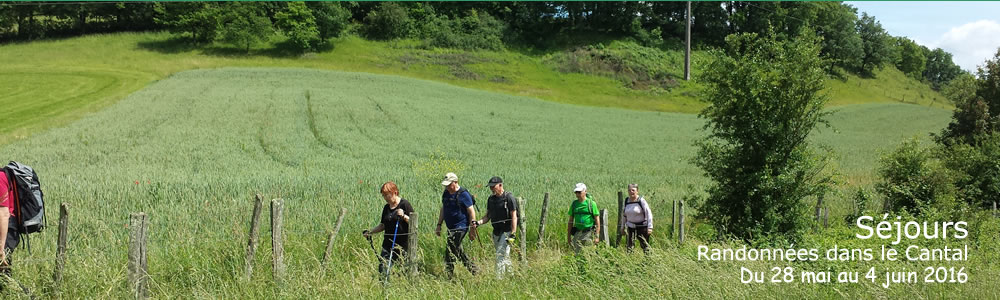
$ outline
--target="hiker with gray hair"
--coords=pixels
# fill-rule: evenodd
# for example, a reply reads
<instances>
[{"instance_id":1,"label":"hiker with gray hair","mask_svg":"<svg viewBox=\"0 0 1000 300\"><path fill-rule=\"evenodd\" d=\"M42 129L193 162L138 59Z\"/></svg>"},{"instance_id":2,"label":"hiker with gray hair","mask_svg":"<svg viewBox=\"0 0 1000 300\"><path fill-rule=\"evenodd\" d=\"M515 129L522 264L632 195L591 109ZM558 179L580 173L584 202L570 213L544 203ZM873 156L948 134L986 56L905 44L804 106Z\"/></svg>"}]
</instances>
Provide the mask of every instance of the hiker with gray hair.
<instances>
[{"instance_id":1,"label":"hiker with gray hair","mask_svg":"<svg viewBox=\"0 0 1000 300\"><path fill-rule=\"evenodd\" d=\"M627 239L626 248L629 252L633 249L635 240L637 239L644 252L648 252L649 242L653 227L653 215L646 200L638 193L638 185L634 183L628 185L628 197L623 208L624 212Z\"/></svg>"}]
</instances>

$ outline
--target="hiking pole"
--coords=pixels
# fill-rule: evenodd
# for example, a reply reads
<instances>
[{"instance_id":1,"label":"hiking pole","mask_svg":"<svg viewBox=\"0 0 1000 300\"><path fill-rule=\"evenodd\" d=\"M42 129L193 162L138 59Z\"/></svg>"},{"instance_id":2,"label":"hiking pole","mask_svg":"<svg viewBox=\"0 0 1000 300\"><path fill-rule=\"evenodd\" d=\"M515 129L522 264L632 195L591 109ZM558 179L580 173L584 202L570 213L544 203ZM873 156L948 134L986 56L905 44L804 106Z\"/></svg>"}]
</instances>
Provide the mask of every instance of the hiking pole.
<instances>
[{"instance_id":1,"label":"hiking pole","mask_svg":"<svg viewBox=\"0 0 1000 300\"><path fill-rule=\"evenodd\" d=\"M388 266L386 269L386 282L388 282L392 264L393 253L395 252L396 238L398 235L398 229L399 221L397 218L396 222L393 236L392 245L389 252Z\"/></svg>"},{"instance_id":2,"label":"hiking pole","mask_svg":"<svg viewBox=\"0 0 1000 300\"><path fill-rule=\"evenodd\" d=\"M476 226L472 226L470 230L470 234L474 233L476 241L477 239L480 245L480 248L484 248L483 244L480 237L478 233L478 223L477 221ZM482 217L479 205L475 206L476 210L476 213L480 216L478 217Z\"/></svg>"},{"instance_id":3,"label":"hiking pole","mask_svg":"<svg viewBox=\"0 0 1000 300\"><path fill-rule=\"evenodd\" d=\"M378 252L374 247L373 242L373 240L369 233L371 233L367 230L364 230L363 233L368 241L370 245L371 248L376 255L377 259L378 257L380 262L381 262L380 256Z\"/></svg>"}]
</instances>

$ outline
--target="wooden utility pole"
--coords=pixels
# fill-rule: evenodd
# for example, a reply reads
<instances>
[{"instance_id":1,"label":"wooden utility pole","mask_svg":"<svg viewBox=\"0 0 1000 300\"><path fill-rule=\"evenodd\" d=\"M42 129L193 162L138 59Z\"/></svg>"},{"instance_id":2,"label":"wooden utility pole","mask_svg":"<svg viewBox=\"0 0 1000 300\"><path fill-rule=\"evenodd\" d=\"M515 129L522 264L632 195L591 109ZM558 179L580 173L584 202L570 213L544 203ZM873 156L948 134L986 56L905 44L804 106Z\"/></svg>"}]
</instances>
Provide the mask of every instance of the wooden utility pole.
<instances>
[{"instance_id":1,"label":"wooden utility pole","mask_svg":"<svg viewBox=\"0 0 1000 300\"><path fill-rule=\"evenodd\" d=\"M686 47L685 58L684 77L685 81L690 81L690 67L691 45L691 26L692 22L691 1L687 1L686 14Z\"/></svg>"}]
</instances>

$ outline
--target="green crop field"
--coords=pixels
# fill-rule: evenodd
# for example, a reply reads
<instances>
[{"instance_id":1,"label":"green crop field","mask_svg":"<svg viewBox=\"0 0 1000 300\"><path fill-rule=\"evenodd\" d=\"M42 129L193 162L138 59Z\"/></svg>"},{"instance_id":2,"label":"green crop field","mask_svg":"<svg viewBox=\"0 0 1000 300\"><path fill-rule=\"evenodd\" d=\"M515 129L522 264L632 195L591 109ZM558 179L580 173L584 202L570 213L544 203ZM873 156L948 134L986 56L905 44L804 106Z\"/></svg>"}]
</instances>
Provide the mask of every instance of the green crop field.
<instances>
[{"instance_id":1,"label":"green crop field","mask_svg":"<svg viewBox=\"0 0 1000 300\"><path fill-rule=\"evenodd\" d=\"M31 252L19 250L15 278L42 297L125 298L128 294L126 263L129 213L141 211L150 215L149 268L153 298L303 298L384 297L565 298L639 295L722 298L825 297L997 297L992 279L1000 274L992 265L998 245L996 221L979 224L970 235L982 237L971 248L970 281L964 285L901 284L885 289L873 284L839 285L743 285L738 278L739 265L765 269L764 263L714 263L697 261L694 246L711 232L696 220L690 222L693 241L675 247L666 229L654 231L654 250L648 257L605 248L587 256L587 272L578 273L565 241L565 208L572 199L572 183L585 182L602 208L610 208L626 183L636 182L651 201L660 229L669 227L670 202L700 191L708 183L690 162L702 123L695 115L573 105L459 87L443 83L394 76L288 68L220 68L175 73L113 103L48 130L8 141L0 152L39 169L49 206L50 225L54 225L57 203L70 203L70 244L64 281L54 290L51 278L56 236L54 231L34 237ZM515 275L499 281L489 274L472 278L461 268L455 281L442 278L444 239L432 235L441 192L440 177L449 170L458 173L462 183L482 200L487 195L486 180L493 175L503 176L507 189L526 199L528 264L516 264ZM870 185L879 152L896 147L903 139L939 131L949 120L950 110L910 104L883 103L842 106L830 119L832 127L820 130L813 141L831 148L846 187ZM374 225L383 202L377 188L389 179L399 183L402 196L410 200L421 217L419 276L396 280L385 289L376 281L376 258L359 232ZM282 285L271 284L270 238L262 237L252 279L241 279L252 201L255 193L285 200L285 242L287 278ZM809 235L804 247L857 242L847 224L835 221L851 209L842 195L832 195L834 227ZM328 266L320 266L327 237L341 208L349 209ZM548 191L552 196L544 248L535 246L542 196ZM492 259L488 244L465 243L481 267L489 273ZM140 79L115 83L123 86L142 85ZM922 264L881 264L921 269ZM56 85L49 92L75 94ZM19 93L45 93L38 90L24 90ZM5 298L20 295L6 290ZM802 263L795 266L831 267Z\"/></svg>"},{"instance_id":2,"label":"green crop field","mask_svg":"<svg viewBox=\"0 0 1000 300\"><path fill-rule=\"evenodd\" d=\"M0 107L6 108L8 113L0 124L0 146L48 129L66 125L88 114L96 112L158 80L183 70L225 67L290 67L324 69L396 75L437 81L465 87L531 97L555 102L648 111L696 113L706 105L697 100L701 84L682 82L675 88L653 92L626 88L619 80L597 75L560 72L551 59L561 50L541 51L468 51L441 49L420 49L415 41L376 42L350 36L332 40L334 48L322 52L299 55L274 50L271 44L254 49L247 56L242 50L223 45L194 46L172 38L168 32L99 34L72 38L0 45ZM868 103L910 103L949 109L951 105L935 91L891 67L876 71L876 78L861 78L851 75L828 81L831 106ZM680 63L684 53L678 51L667 51L662 54L669 62L646 61L670 68L668 73L679 77L683 69ZM695 51L693 55L693 74L696 81L710 55L705 51ZM272 43L282 43L280 37Z\"/></svg>"}]
</instances>

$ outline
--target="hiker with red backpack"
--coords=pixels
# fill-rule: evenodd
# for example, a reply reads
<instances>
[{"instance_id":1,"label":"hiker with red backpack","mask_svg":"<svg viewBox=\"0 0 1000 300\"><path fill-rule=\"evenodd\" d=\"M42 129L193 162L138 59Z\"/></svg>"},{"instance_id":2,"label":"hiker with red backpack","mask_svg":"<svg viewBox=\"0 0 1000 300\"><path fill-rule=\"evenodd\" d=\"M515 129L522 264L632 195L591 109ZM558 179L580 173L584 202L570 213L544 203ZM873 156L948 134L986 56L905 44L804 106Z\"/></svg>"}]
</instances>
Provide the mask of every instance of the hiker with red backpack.
<instances>
[{"instance_id":1,"label":"hiker with red backpack","mask_svg":"<svg viewBox=\"0 0 1000 300\"><path fill-rule=\"evenodd\" d=\"M626 249L630 252L634 247L634 242L637 238L640 245L644 252L648 253L649 241L653 228L653 215L648 203L643 197L639 195L637 184L633 183L628 185L628 193L629 195L623 208L626 228L626 234L627 238Z\"/></svg>"},{"instance_id":2,"label":"hiker with red backpack","mask_svg":"<svg viewBox=\"0 0 1000 300\"><path fill-rule=\"evenodd\" d=\"M463 238L474 228L476 219L473 195L459 185L457 175L453 173L447 173L441 184L446 187L442 195L442 206L435 231L436 235L441 236L441 226L443 222L447 224L447 244L445 252L446 271L449 278L454 277L454 270L455 258L461 261L474 276L477 272L477 268L467 256L462 246ZM474 239L476 235L470 235L470 240Z\"/></svg>"}]
</instances>

